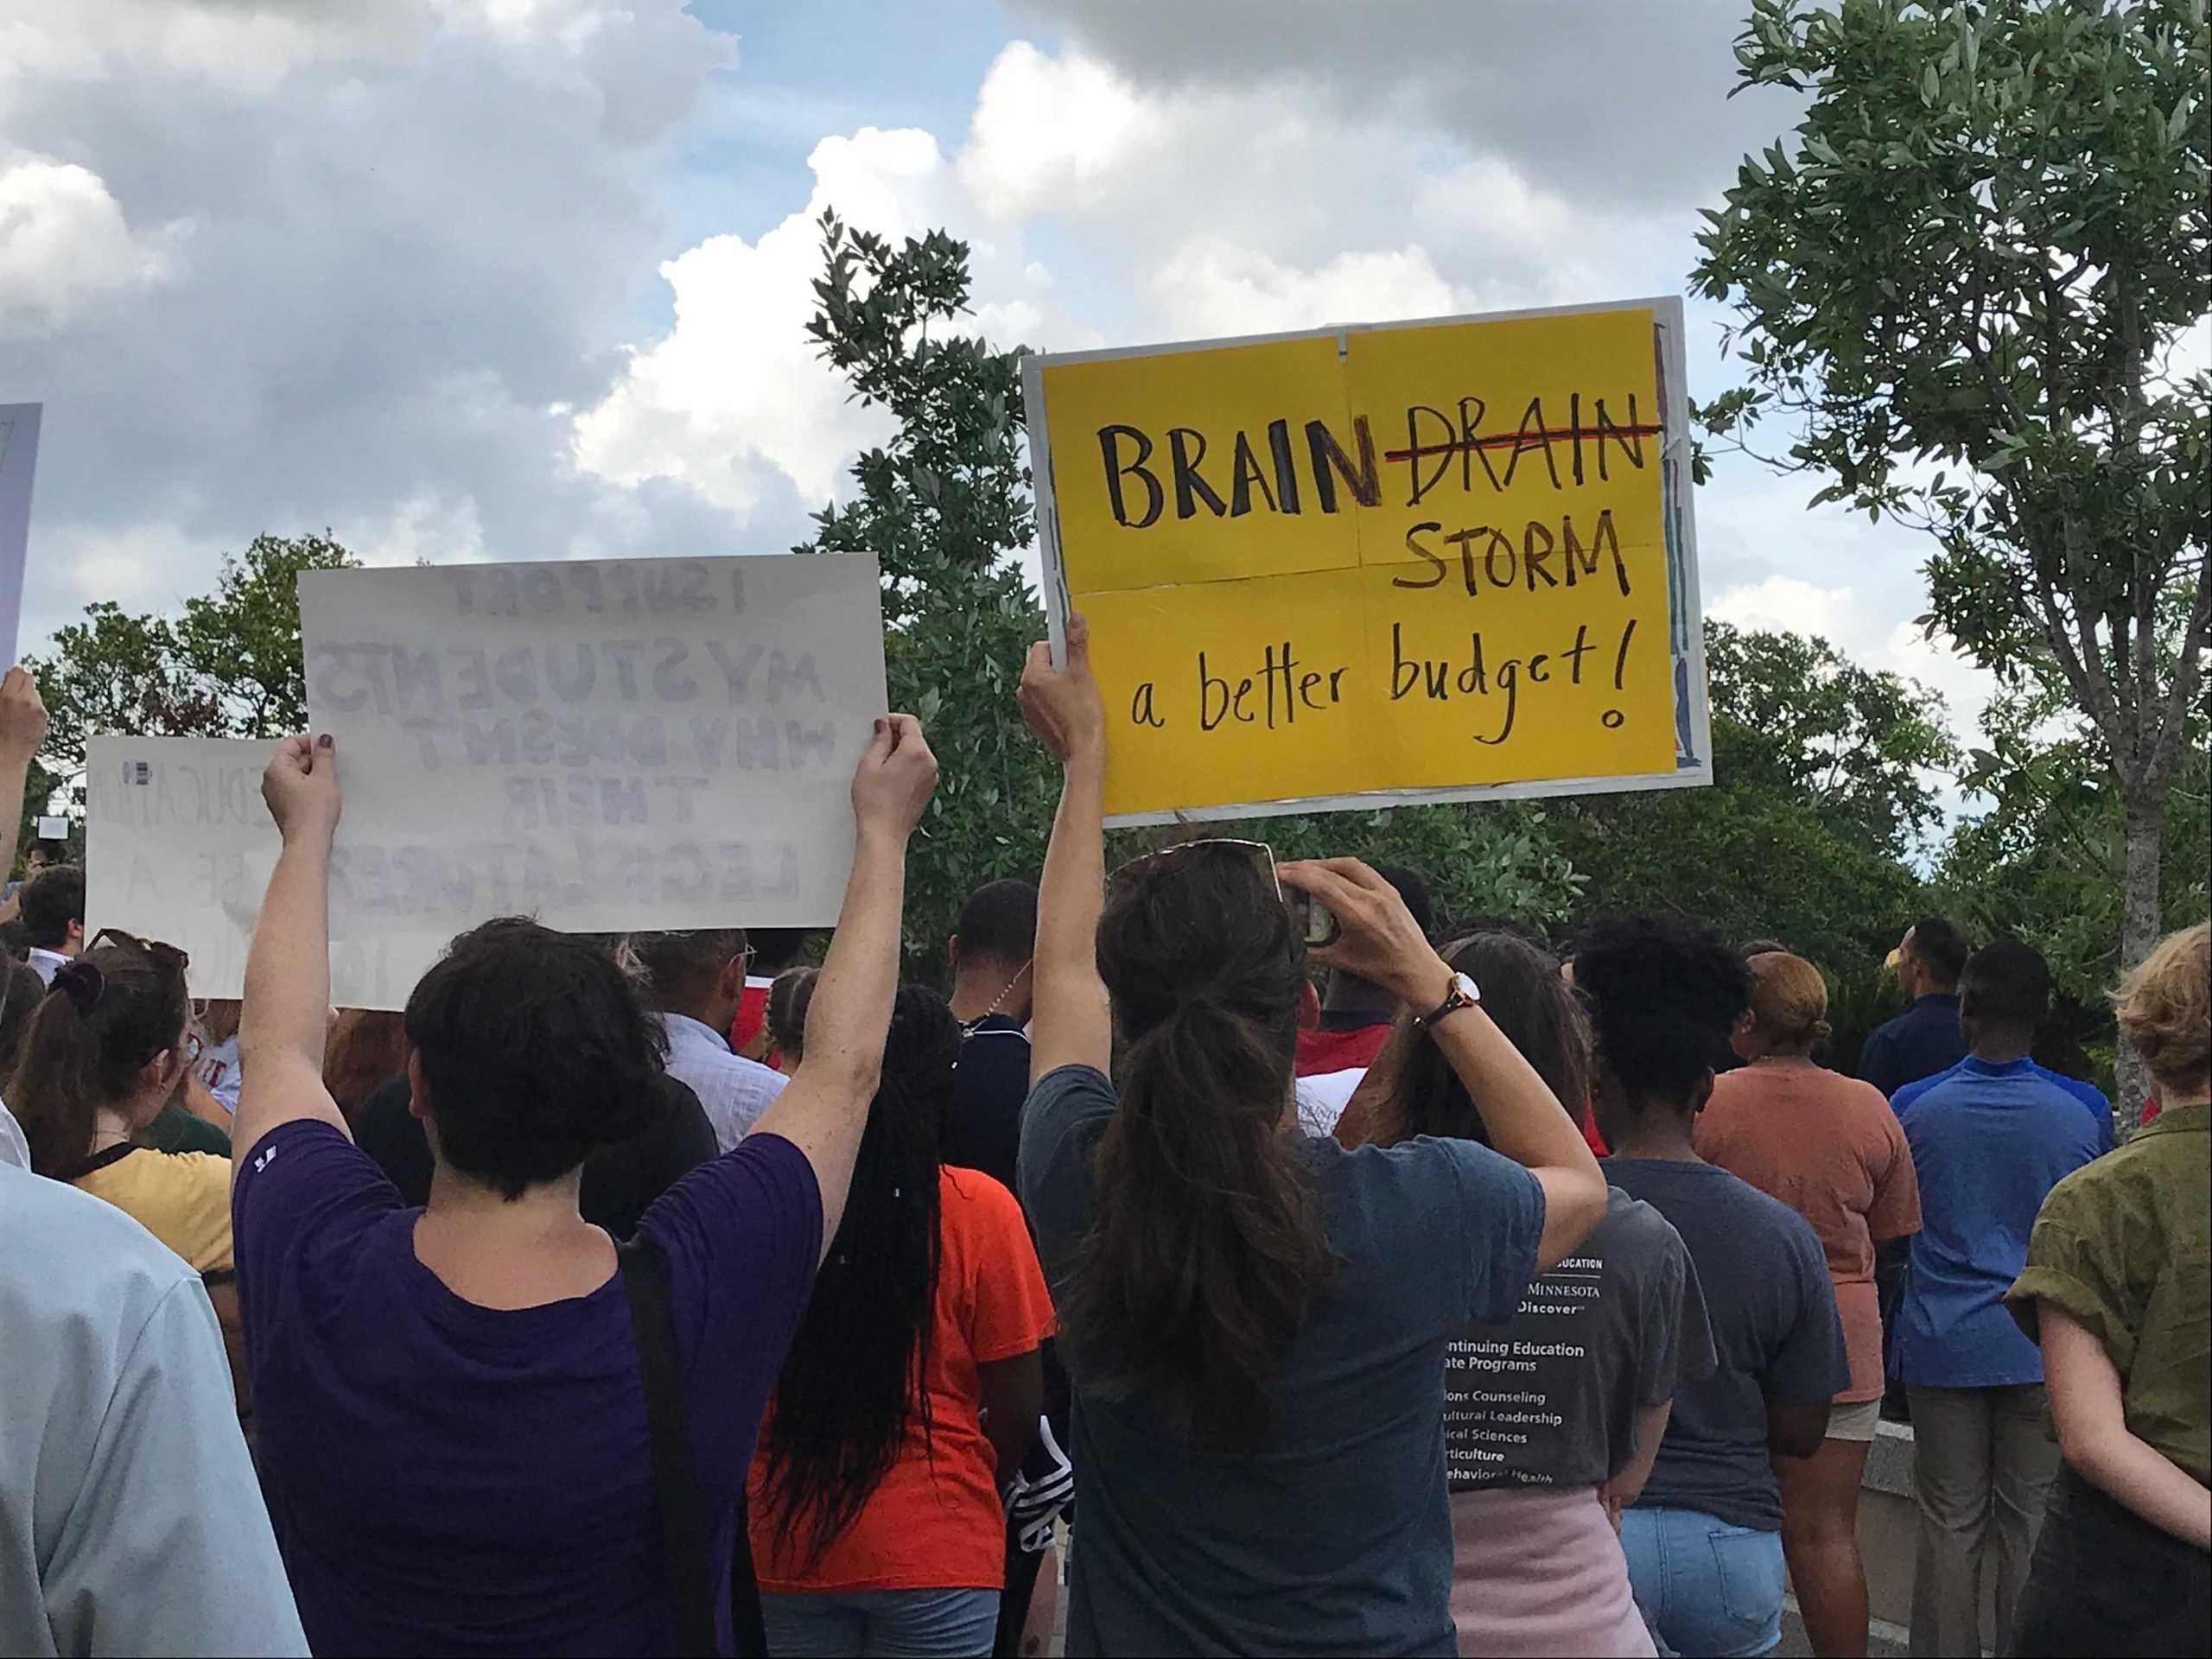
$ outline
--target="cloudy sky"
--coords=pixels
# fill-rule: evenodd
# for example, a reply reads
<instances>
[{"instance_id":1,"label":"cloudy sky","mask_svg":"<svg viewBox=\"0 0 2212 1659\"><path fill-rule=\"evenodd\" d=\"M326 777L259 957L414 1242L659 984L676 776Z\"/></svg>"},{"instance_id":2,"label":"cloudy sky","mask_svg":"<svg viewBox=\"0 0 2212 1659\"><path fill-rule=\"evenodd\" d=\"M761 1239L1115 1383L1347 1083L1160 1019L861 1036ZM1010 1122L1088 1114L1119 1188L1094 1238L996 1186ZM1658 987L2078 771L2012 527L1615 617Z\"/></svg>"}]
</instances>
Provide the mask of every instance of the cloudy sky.
<instances>
[{"instance_id":1,"label":"cloudy sky","mask_svg":"<svg viewBox=\"0 0 2212 1659\"><path fill-rule=\"evenodd\" d=\"M820 210L896 235L944 226L973 244L980 329L998 343L1065 349L1682 291L1698 207L1716 201L1741 153L1788 128L1789 93L1726 94L1741 0L1561 6L1540 0L1046 0L751 4L699 0L0 0L0 400L46 403L25 608L26 649L96 599L171 608L254 534L325 527L372 562L783 550L843 484L849 454L880 430L813 359L804 335ZM1733 462L1697 500L1707 608L1735 621L1822 632L1863 661L1920 676L1968 716L1981 699L1974 671L1917 639L1922 549L1907 534L1803 505L1812 486ZM1717 313L1693 306L1692 390L1725 385Z\"/></svg>"}]
</instances>

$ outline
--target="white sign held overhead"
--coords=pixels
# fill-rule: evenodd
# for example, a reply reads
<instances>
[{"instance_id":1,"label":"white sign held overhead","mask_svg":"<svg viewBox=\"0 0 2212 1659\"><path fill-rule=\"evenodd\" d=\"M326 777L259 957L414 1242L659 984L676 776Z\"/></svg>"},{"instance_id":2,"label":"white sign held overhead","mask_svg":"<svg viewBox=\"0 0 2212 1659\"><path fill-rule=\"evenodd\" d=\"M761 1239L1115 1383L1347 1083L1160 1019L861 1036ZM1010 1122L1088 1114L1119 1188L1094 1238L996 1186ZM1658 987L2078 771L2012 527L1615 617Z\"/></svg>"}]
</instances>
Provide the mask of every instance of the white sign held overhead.
<instances>
[{"instance_id":1,"label":"white sign held overhead","mask_svg":"<svg viewBox=\"0 0 2212 1659\"><path fill-rule=\"evenodd\" d=\"M0 668L15 662L20 628L22 595L27 560L30 506L42 406L37 404L0 404Z\"/></svg>"},{"instance_id":2,"label":"white sign held overhead","mask_svg":"<svg viewBox=\"0 0 2212 1659\"><path fill-rule=\"evenodd\" d=\"M93 736L87 742L86 874L87 936L108 925L176 945L189 955L188 984L195 997L234 998L242 995L246 951L281 842L259 792L262 773L275 742L187 738ZM390 941L337 939L331 951L332 1001L338 1007L397 1007L435 954L410 959L394 953Z\"/></svg>"},{"instance_id":3,"label":"white sign held overhead","mask_svg":"<svg viewBox=\"0 0 2212 1659\"><path fill-rule=\"evenodd\" d=\"M720 925L826 925L834 923L852 859L851 774L885 705L880 584L872 556L829 555L657 561L628 560L307 572L299 585L311 724L335 737L346 804L333 865L333 937L382 941L399 958L434 957L454 933L499 914L527 914L561 930L599 932Z\"/></svg>"}]
</instances>

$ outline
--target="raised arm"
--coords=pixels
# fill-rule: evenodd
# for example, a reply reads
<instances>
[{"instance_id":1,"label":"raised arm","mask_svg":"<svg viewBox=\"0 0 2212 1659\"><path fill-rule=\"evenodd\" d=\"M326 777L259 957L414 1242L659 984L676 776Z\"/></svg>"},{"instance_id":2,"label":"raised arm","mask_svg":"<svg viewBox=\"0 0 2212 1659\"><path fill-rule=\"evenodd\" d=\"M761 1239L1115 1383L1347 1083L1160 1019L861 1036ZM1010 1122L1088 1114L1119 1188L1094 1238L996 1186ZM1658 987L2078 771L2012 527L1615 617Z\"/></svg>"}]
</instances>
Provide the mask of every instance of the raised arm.
<instances>
[{"instance_id":1,"label":"raised arm","mask_svg":"<svg viewBox=\"0 0 2212 1659\"><path fill-rule=\"evenodd\" d=\"M791 1082L759 1120L753 1132L781 1135L800 1148L814 1168L823 1206L823 1250L825 1256L838 1230L871 1101L877 1089L898 980L906 844L935 785L938 767L918 721L895 714L879 720L852 786L857 831L855 859L840 918L809 1006L804 1058Z\"/></svg>"},{"instance_id":2,"label":"raised arm","mask_svg":"<svg viewBox=\"0 0 2212 1659\"><path fill-rule=\"evenodd\" d=\"M10 667L0 681L0 882L13 870L17 850L29 770L45 738L48 721L35 680L23 668Z\"/></svg>"},{"instance_id":3,"label":"raised arm","mask_svg":"<svg viewBox=\"0 0 2212 1659\"><path fill-rule=\"evenodd\" d=\"M1108 995L1096 968L1096 938L1103 889L1103 795L1106 761L1103 703L1089 663L1087 621L1078 613L1067 621L1065 668L1056 669L1043 642L1033 646L1018 694L1027 726L1064 764L1064 784L1040 886L1033 973L1032 1083L1061 1065L1081 1065L1107 1071L1111 1055L1111 1020Z\"/></svg>"},{"instance_id":4,"label":"raised arm","mask_svg":"<svg viewBox=\"0 0 2212 1659\"><path fill-rule=\"evenodd\" d=\"M1529 1168L1544 1190L1547 1213L1539 1249L1539 1270L1548 1268L1573 1249L1604 1216L1606 1185L1573 1117L1478 1003L1440 1020L1427 1029L1476 1104L1495 1150ZM1383 877L1356 859L1286 863L1279 873L1283 884L1310 894L1333 911L1343 930L1338 942L1311 952L1314 961L1348 970L1384 988L1419 1015L1441 1007L1456 974L1427 942L1395 891Z\"/></svg>"},{"instance_id":5,"label":"raised arm","mask_svg":"<svg viewBox=\"0 0 2212 1659\"><path fill-rule=\"evenodd\" d=\"M267 1131L287 1121L312 1117L351 1135L344 1117L324 1086L321 1072L329 1005L327 899L332 842L343 808L332 737L286 739L264 771L262 792L283 838L281 852L269 883L249 951L239 1033L241 1090L232 1128L233 1159L244 1159Z\"/></svg>"}]
</instances>

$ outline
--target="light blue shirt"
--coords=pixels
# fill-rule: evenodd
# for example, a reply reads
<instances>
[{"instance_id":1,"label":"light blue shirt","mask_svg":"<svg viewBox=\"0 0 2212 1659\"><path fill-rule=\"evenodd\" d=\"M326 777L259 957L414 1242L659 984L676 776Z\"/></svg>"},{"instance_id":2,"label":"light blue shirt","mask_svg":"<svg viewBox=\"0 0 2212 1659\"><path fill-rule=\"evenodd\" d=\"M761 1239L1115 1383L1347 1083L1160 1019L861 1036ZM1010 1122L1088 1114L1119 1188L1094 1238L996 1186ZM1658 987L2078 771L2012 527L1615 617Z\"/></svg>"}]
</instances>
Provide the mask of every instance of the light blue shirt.
<instances>
[{"instance_id":1,"label":"light blue shirt","mask_svg":"<svg viewBox=\"0 0 2212 1659\"><path fill-rule=\"evenodd\" d=\"M1907 1386L1965 1389L2038 1384L2044 1380L2040 1353L2004 1308L2003 1298L2024 1266L2030 1234L2044 1198L2059 1180L2098 1156L2109 1144L2109 1118L2025 1058L1993 1065L1970 1056L1924 1085L1899 1090L1896 1103L1918 1179L1923 1228L1910 1239L1909 1280L1896 1319L1891 1370Z\"/></svg>"},{"instance_id":2,"label":"light blue shirt","mask_svg":"<svg viewBox=\"0 0 2212 1659\"><path fill-rule=\"evenodd\" d=\"M702 1021L679 1014L663 1012L659 1017L668 1038L667 1073L693 1090L715 1130L720 1151L728 1152L735 1147L785 1087L789 1079L772 1069L734 1053L725 1038Z\"/></svg>"},{"instance_id":3,"label":"light blue shirt","mask_svg":"<svg viewBox=\"0 0 2212 1659\"><path fill-rule=\"evenodd\" d=\"M206 1292L193 1268L117 1207L60 1183L0 1165L0 1397L6 1427L0 1435L0 1654L41 1656L143 1653L305 1656L308 1650L238 1419L222 1336Z\"/></svg>"}]
</instances>

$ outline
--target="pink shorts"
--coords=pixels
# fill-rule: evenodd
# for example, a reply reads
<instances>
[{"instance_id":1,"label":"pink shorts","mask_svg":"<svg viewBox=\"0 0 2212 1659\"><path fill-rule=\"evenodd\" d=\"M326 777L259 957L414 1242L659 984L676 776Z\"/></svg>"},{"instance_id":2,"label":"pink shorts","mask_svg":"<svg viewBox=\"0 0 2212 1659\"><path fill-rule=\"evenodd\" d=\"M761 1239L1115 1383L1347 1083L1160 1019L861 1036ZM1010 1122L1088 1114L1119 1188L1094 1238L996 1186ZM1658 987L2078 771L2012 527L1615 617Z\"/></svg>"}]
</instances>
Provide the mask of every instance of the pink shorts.
<instances>
[{"instance_id":1,"label":"pink shorts","mask_svg":"<svg viewBox=\"0 0 2212 1659\"><path fill-rule=\"evenodd\" d=\"M1514 1659L1549 1655L1584 1655L1597 1659L1651 1659L1657 1649L1632 1597L1622 1546L1592 1486L1567 1488L1497 1488L1453 1493L1450 1499L1456 1549L1451 1604L1461 1655Z\"/></svg>"}]
</instances>

